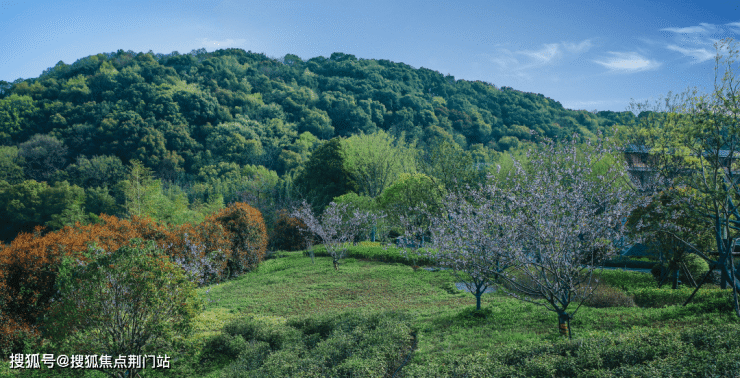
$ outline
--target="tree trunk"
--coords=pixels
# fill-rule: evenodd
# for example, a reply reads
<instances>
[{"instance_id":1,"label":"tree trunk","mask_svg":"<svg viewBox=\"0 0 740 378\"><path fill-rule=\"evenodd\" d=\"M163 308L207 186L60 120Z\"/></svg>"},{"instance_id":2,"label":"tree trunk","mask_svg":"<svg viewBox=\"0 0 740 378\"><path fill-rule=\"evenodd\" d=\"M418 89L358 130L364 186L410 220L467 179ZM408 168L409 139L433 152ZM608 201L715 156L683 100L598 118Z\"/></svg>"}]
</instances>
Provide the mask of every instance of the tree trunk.
<instances>
[{"instance_id":1,"label":"tree trunk","mask_svg":"<svg viewBox=\"0 0 740 378\"><path fill-rule=\"evenodd\" d=\"M335 270L339 271L338 270L338 262L336 258L334 260L333 258L333 263Z\"/></svg>"},{"instance_id":2,"label":"tree trunk","mask_svg":"<svg viewBox=\"0 0 740 378\"><path fill-rule=\"evenodd\" d=\"M481 310L481 298L482 294L479 289L478 291L475 296L476 296L476 309L477 311Z\"/></svg>"},{"instance_id":3,"label":"tree trunk","mask_svg":"<svg viewBox=\"0 0 740 378\"><path fill-rule=\"evenodd\" d=\"M692 287L696 287L698 286L696 281L688 268L685 263L682 262L681 265L687 279L686 283L691 285Z\"/></svg>"},{"instance_id":4,"label":"tree trunk","mask_svg":"<svg viewBox=\"0 0 740 378\"><path fill-rule=\"evenodd\" d=\"M568 313L563 311L564 312L558 312L558 318L560 335L565 336L569 336L570 338L569 321L570 317Z\"/></svg>"},{"instance_id":5,"label":"tree trunk","mask_svg":"<svg viewBox=\"0 0 740 378\"><path fill-rule=\"evenodd\" d=\"M726 258L722 258L720 263L721 271L721 284L720 288L724 290L728 288L728 284L732 283L731 278L731 277L727 264Z\"/></svg>"}]
</instances>

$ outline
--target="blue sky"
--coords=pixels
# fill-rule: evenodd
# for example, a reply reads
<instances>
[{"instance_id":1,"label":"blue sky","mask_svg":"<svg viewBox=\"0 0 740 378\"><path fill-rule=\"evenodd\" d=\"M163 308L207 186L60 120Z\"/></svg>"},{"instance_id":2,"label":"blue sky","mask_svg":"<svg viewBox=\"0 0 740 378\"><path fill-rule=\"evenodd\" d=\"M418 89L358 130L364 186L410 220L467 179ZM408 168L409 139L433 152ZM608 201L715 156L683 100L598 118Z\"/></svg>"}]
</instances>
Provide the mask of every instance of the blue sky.
<instances>
[{"instance_id":1,"label":"blue sky","mask_svg":"<svg viewBox=\"0 0 740 378\"><path fill-rule=\"evenodd\" d=\"M156 53L185 52L204 47L209 51L232 46L278 58L290 53L305 59L341 52L369 59L385 59L431 69L463 79L480 80L524 91L544 94L571 109L623 111L632 99L640 101L658 98L670 91L679 92L692 85L707 90L714 80L714 42L725 37L740 37L740 1L528 1L406 1L402 0L350 1L292 1L274 0L234 1L194 0L116 1L28 1L0 0L0 80L35 77L61 60L69 64L82 57L120 49Z\"/></svg>"}]
</instances>

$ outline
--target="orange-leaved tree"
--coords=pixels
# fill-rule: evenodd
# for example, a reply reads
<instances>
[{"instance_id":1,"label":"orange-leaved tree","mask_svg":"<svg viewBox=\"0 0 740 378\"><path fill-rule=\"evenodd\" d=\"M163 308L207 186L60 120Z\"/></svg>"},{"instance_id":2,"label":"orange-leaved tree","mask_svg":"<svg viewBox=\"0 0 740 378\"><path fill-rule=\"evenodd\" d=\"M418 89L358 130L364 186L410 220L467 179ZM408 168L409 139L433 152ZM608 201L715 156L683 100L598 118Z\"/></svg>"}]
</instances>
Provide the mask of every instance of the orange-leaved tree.
<instances>
[{"instance_id":1,"label":"orange-leaved tree","mask_svg":"<svg viewBox=\"0 0 740 378\"><path fill-rule=\"evenodd\" d=\"M77 224L44 234L42 227L37 227L34 233L21 233L7 246L0 247L0 349L4 352L11 350L19 351L21 341L15 334L14 329L25 330L27 334L38 335L35 330L36 321L47 311L52 300L58 291L56 280L60 264L65 257L77 260L83 264L95 257L84 254L92 243L105 250L117 250L123 246L129 245L131 239L138 238L155 241L159 244L166 244L177 238L177 234L147 218L134 217L130 220L122 219L112 216L101 214L102 223L85 225Z\"/></svg>"},{"instance_id":2,"label":"orange-leaved tree","mask_svg":"<svg viewBox=\"0 0 740 378\"><path fill-rule=\"evenodd\" d=\"M206 222L220 223L230 235L231 243L231 255L228 260L229 276L235 276L241 273L255 269L263 259L267 248L267 236L266 227L261 212L246 203L235 202L206 218Z\"/></svg>"},{"instance_id":3,"label":"orange-leaved tree","mask_svg":"<svg viewBox=\"0 0 740 378\"><path fill-rule=\"evenodd\" d=\"M221 223L216 222L212 219L207 219L197 224L186 223L173 230L174 237L161 245L162 249L179 265L189 274L193 281L200 285L204 285L223 281L228 276L227 271L228 261L232 254L231 235Z\"/></svg>"},{"instance_id":4,"label":"orange-leaved tree","mask_svg":"<svg viewBox=\"0 0 740 378\"><path fill-rule=\"evenodd\" d=\"M275 223L274 228L270 236L270 247L275 250L283 250L290 251L303 250L307 248L307 241L311 234L307 230L308 228L304 222L297 218L292 216L285 210L281 210Z\"/></svg>"},{"instance_id":5,"label":"orange-leaved tree","mask_svg":"<svg viewBox=\"0 0 740 378\"><path fill-rule=\"evenodd\" d=\"M8 246L0 247L0 348L7 352L8 348L17 350L19 341L13 334L13 326L34 333L36 320L47 310L51 300L56 293L55 280L59 265L63 257L67 256L83 261L87 258L80 252L86 251L91 242L117 248L124 244L121 237L137 234L134 229L119 230L120 234L103 224L93 224L85 226L77 224L76 227L67 226L59 230L41 235L44 229L38 226L34 233L21 233Z\"/></svg>"}]
</instances>

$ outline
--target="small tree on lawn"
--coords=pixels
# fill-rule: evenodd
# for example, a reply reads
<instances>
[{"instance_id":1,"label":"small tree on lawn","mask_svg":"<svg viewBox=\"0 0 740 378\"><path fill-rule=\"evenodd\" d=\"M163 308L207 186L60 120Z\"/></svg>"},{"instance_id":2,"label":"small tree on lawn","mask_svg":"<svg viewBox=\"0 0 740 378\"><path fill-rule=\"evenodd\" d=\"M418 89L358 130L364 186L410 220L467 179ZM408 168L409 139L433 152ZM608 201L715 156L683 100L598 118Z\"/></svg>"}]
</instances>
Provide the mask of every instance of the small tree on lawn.
<instances>
[{"instance_id":1,"label":"small tree on lawn","mask_svg":"<svg viewBox=\"0 0 740 378\"><path fill-rule=\"evenodd\" d=\"M539 151L529 151L530 166L527 171L517 162L508 188L516 214L515 222L519 230L519 247L510 250L517 264L504 274L512 295L519 299L537 304L557 313L561 333L570 335L569 322L581 305L594 292L597 282L593 274L615 251L613 241L619 240L624 231L623 221L631 209L630 199L635 192L627 184L625 166L614 159L615 151L600 140L595 144L587 143L579 149L574 138L570 143L557 144L547 140ZM577 304L576 309L568 313L571 304ZM534 299L543 298L545 302Z\"/></svg>"},{"instance_id":2,"label":"small tree on lawn","mask_svg":"<svg viewBox=\"0 0 740 378\"><path fill-rule=\"evenodd\" d=\"M436 261L442 266L450 268L457 280L461 281L476 298L476 310L481 310L481 295L489 288L498 283L504 271L514 263L510 258L511 248L516 246L516 229L507 208L508 204L501 190L493 182L484 188L463 190L457 193L449 193L442 202L443 213L436 216L429 215L431 222L430 230L433 246L428 250L429 258ZM410 238L422 232L415 232L407 227L411 231L405 238Z\"/></svg>"},{"instance_id":3,"label":"small tree on lawn","mask_svg":"<svg viewBox=\"0 0 740 378\"><path fill-rule=\"evenodd\" d=\"M345 257L347 250L347 244L354 242L355 238L365 227L371 220L371 214L353 208L347 204L339 204L332 202L328 205L320 217L315 216L309 204L304 201L301 206L292 213L292 216L301 220L307 226L306 231L317 235L321 240L327 251L332 258L335 270L338 270L339 260Z\"/></svg>"},{"instance_id":4,"label":"small tree on lawn","mask_svg":"<svg viewBox=\"0 0 740 378\"><path fill-rule=\"evenodd\" d=\"M203 306L195 291L195 285L188 278L180 267L170 261L168 257L151 242L144 244L125 246L110 254L92 246L87 254L95 259L88 264L69 258L64 261L58 278L59 294L42 323L45 337L49 338L61 353L78 355L108 355L112 357L111 362L120 356L161 354L177 335L187 335L192 329L192 320ZM141 369L98 365L98 370L113 378L136 376Z\"/></svg>"}]
</instances>

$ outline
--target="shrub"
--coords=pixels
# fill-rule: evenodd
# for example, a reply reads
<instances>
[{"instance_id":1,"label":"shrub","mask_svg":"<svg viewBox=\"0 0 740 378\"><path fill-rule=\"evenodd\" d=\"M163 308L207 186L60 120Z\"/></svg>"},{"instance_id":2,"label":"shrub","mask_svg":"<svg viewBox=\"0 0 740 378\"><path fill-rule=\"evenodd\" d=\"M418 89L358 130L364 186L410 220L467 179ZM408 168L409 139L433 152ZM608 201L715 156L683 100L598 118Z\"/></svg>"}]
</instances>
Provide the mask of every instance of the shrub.
<instances>
[{"instance_id":1,"label":"shrub","mask_svg":"<svg viewBox=\"0 0 740 378\"><path fill-rule=\"evenodd\" d=\"M139 239L111 253L99 250L87 255L96 257L88 265L66 258L58 278L60 290L50 310L42 320L44 335L59 345L59 351L79 355L104 354L113 356L151 354L162 350L180 335L187 336L192 332L192 321L202 308L202 302L195 291L195 287L184 274L152 241L144 242ZM129 367L128 369L111 369L122 375L133 376L141 369ZM99 368L107 373L114 374L111 370Z\"/></svg>"},{"instance_id":2,"label":"shrub","mask_svg":"<svg viewBox=\"0 0 740 378\"><path fill-rule=\"evenodd\" d=\"M398 313L374 314L351 312L339 315L325 315L318 318L294 319L284 324L265 324L251 318L236 319L223 328L223 334L211 340L203 354L208 358L223 355L232 356L241 349L238 359L224 370L224 377L275 377L279 376L326 377L372 377L389 376L400 367L411 347L412 333L406 314Z\"/></svg>"},{"instance_id":3,"label":"shrub","mask_svg":"<svg viewBox=\"0 0 740 378\"><path fill-rule=\"evenodd\" d=\"M592 295L586 299L585 304L591 307L599 308L618 307L634 307L635 303L633 297L629 296L623 291L608 285L600 284L596 288Z\"/></svg>"},{"instance_id":4,"label":"shrub","mask_svg":"<svg viewBox=\"0 0 740 378\"><path fill-rule=\"evenodd\" d=\"M681 260L688 269L693 279L697 284L709 270L709 265L704 259L697 255L693 254L685 254ZM668 263L662 264L658 263L651 269L651 273L655 279L655 280L659 282L662 276L666 274L669 265ZM679 280L686 285L691 284L691 281L682 268L679 271Z\"/></svg>"},{"instance_id":5,"label":"shrub","mask_svg":"<svg viewBox=\"0 0 740 378\"><path fill-rule=\"evenodd\" d=\"M635 290L631 293L634 297L635 304L641 307L652 307L657 308L674 305L682 305L688 298L695 289L688 287L682 287L676 290L664 287L660 289L653 288ZM693 306L702 312L716 312L731 311L731 305L732 291L710 288L705 286L694 295L690 306Z\"/></svg>"},{"instance_id":6,"label":"shrub","mask_svg":"<svg viewBox=\"0 0 740 378\"><path fill-rule=\"evenodd\" d=\"M253 340L267 342L272 350L276 350L280 349L287 343L294 342L300 339L300 332L294 328L290 327L286 327L280 324L265 324L250 317L235 320L224 326L223 331L225 334L242 337L246 340Z\"/></svg>"},{"instance_id":7,"label":"shrub","mask_svg":"<svg viewBox=\"0 0 740 378\"><path fill-rule=\"evenodd\" d=\"M651 274L655 280L656 282L660 282L661 278L667 273L667 268L665 264L658 263L653 266L651 270Z\"/></svg>"},{"instance_id":8,"label":"shrub","mask_svg":"<svg viewBox=\"0 0 740 378\"><path fill-rule=\"evenodd\" d=\"M213 220L196 225L184 225L176 229L171 229L148 218L134 216L129 220L101 214L99 224L66 226L60 230L43 234L43 228L38 227L34 233L21 233L7 246L0 246L0 332L0 349L18 350L19 342L11 331L17 329L34 332L36 320L47 311L51 297L57 293L56 278L62 259L66 257L86 263L93 257L84 254L92 243L104 251L114 251L129 244L135 238L153 241L175 260L179 257L185 261L180 267L192 266L197 258L211 257L219 272L212 277L208 273L192 280L221 280L221 272L226 270L226 257L231 255L232 238L223 225ZM186 252L193 252L193 247L199 256L186 256ZM223 254L213 254L212 251L223 251Z\"/></svg>"},{"instance_id":9,"label":"shrub","mask_svg":"<svg viewBox=\"0 0 740 378\"><path fill-rule=\"evenodd\" d=\"M291 217L287 211L281 210L275 223L273 231L270 237L270 248L274 250L283 250L288 251L305 250L307 247L307 238L310 234L306 231L307 227L305 223L296 217Z\"/></svg>"},{"instance_id":10,"label":"shrub","mask_svg":"<svg viewBox=\"0 0 740 378\"><path fill-rule=\"evenodd\" d=\"M231 254L228 260L229 275L235 276L243 272L255 269L264 258L267 245L266 227L261 213L256 209L244 203L236 202L210 216L205 220L209 222L220 223L230 235L231 247Z\"/></svg>"},{"instance_id":11,"label":"shrub","mask_svg":"<svg viewBox=\"0 0 740 378\"><path fill-rule=\"evenodd\" d=\"M242 351L238 356L237 360L225 369L222 374L222 378L232 378L252 376L246 373L255 370L262 366L263 363L270 353L270 348L268 343L260 341L251 341L246 343Z\"/></svg>"},{"instance_id":12,"label":"shrub","mask_svg":"<svg viewBox=\"0 0 740 378\"><path fill-rule=\"evenodd\" d=\"M690 273L693 278L697 284L702 278L709 270L709 265L704 259L699 256L695 254L689 254L684 256L683 261ZM681 271L680 279L686 283L691 282Z\"/></svg>"},{"instance_id":13,"label":"shrub","mask_svg":"<svg viewBox=\"0 0 740 378\"><path fill-rule=\"evenodd\" d=\"M655 283L650 275L644 273L618 269L612 270L603 270L598 273L598 278L601 284L605 284L627 292L640 288L651 288L655 287Z\"/></svg>"},{"instance_id":14,"label":"shrub","mask_svg":"<svg viewBox=\"0 0 740 378\"><path fill-rule=\"evenodd\" d=\"M221 333L210 339L206 344L204 350L204 358L207 360L212 359L230 361L238 357L247 347L247 341L240 335L235 335L227 333Z\"/></svg>"},{"instance_id":15,"label":"shrub","mask_svg":"<svg viewBox=\"0 0 740 378\"><path fill-rule=\"evenodd\" d=\"M716 270L712 270L712 271L707 281L708 282L715 285L720 286L722 282L722 275L720 271Z\"/></svg>"},{"instance_id":16,"label":"shrub","mask_svg":"<svg viewBox=\"0 0 740 378\"><path fill-rule=\"evenodd\" d=\"M242 337L246 340L250 340L254 339L257 332L260 327L260 324L250 317L246 318L242 318L236 319L227 324L223 328L223 333L230 335L238 335Z\"/></svg>"}]
</instances>

